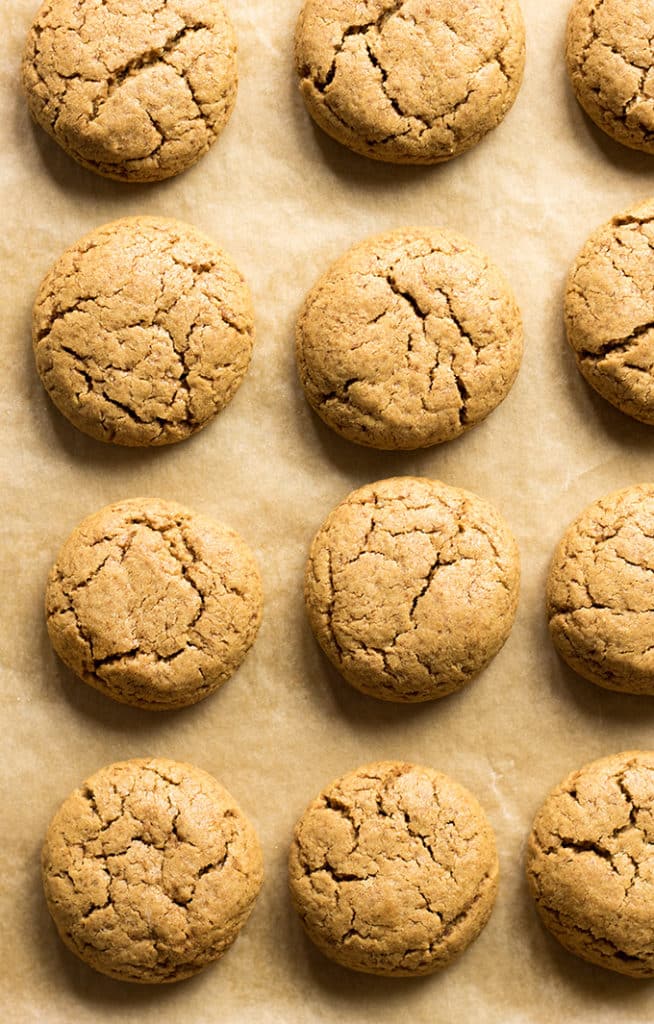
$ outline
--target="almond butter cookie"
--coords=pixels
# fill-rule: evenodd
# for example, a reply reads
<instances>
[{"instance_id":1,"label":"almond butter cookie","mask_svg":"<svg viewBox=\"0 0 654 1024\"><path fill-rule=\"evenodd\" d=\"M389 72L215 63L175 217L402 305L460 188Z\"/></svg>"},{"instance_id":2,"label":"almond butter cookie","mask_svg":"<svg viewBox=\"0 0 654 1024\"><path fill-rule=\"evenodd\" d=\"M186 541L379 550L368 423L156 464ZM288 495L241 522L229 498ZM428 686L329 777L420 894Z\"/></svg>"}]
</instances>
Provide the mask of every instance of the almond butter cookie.
<instances>
[{"instance_id":1,"label":"almond butter cookie","mask_svg":"<svg viewBox=\"0 0 654 1024\"><path fill-rule=\"evenodd\" d=\"M374 974L398 977L425 975L448 965L476 939L490 917L498 888L498 862L493 832L478 801L461 785L431 768L389 760L365 766L336 780L313 801L296 825L288 863L292 901L312 942L327 956L345 967Z\"/></svg>"},{"instance_id":2,"label":"almond butter cookie","mask_svg":"<svg viewBox=\"0 0 654 1024\"><path fill-rule=\"evenodd\" d=\"M518 0L469 0L455 5L449 0L369 0L365 4L349 0L304 0L295 33L295 58L303 99L312 118L327 134L356 152L380 161L411 164L433 164L456 157L477 143L504 118L517 96L523 76L525 55L524 25Z\"/></svg>"},{"instance_id":3,"label":"almond butter cookie","mask_svg":"<svg viewBox=\"0 0 654 1024\"><path fill-rule=\"evenodd\" d=\"M569 76L578 101L584 110L596 125L616 141L630 148L654 154L654 9L650 3L637 0L574 0L568 18L566 46L566 58Z\"/></svg>"},{"instance_id":4,"label":"almond butter cookie","mask_svg":"<svg viewBox=\"0 0 654 1024\"><path fill-rule=\"evenodd\" d=\"M126 0L45 0L38 12L27 37L22 66L23 85L33 119L72 157L84 167L106 177L132 182L151 182L174 176L194 164L213 144L230 117L235 102L237 86L236 45L234 31L221 0L162 0L158 3L133 4Z\"/></svg>"},{"instance_id":5,"label":"almond butter cookie","mask_svg":"<svg viewBox=\"0 0 654 1024\"><path fill-rule=\"evenodd\" d=\"M551 636L558 652L571 667L587 679L605 688L629 693L654 694L654 484L642 484L615 492L589 505L569 527L554 554L547 585L547 612Z\"/></svg>"},{"instance_id":6,"label":"almond butter cookie","mask_svg":"<svg viewBox=\"0 0 654 1024\"><path fill-rule=\"evenodd\" d=\"M590 962L633 977L654 977L654 847L652 843L652 822L654 818L654 751L630 751L599 759L572 773L548 795L535 820L527 848L527 879L543 923L566 949Z\"/></svg>"},{"instance_id":7,"label":"almond butter cookie","mask_svg":"<svg viewBox=\"0 0 654 1024\"><path fill-rule=\"evenodd\" d=\"M252 553L238 534L221 524L177 504L148 498L138 498L107 506L82 521L65 542L50 573L46 591L46 620L51 642L58 656L84 681L117 701L153 710L168 710L193 704L212 693L232 675L255 640L261 619L262 591L260 575Z\"/></svg>"},{"instance_id":8,"label":"almond butter cookie","mask_svg":"<svg viewBox=\"0 0 654 1024\"><path fill-rule=\"evenodd\" d=\"M296 335L299 376L309 403L326 424L350 441L380 449L415 449L453 439L486 417L507 395L517 375L522 357L523 333L519 309L504 276L489 259L462 236L443 229L408 228L378 235L352 247L329 268L307 297L297 323Z\"/></svg>"},{"instance_id":9,"label":"almond butter cookie","mask_svg":"<svg viewBox=\"0 0 654 1024\"><path fill-rule=\"evenodd\" d=\"M50 823L42 853L43 884L50 914L65 945L89 966L117 980L144 983L174 982L189 977L222 956L232 944L251 913L263 879L262 855L255 830L228 792L210 774L190 765L166 759L135 759L109 765L94 774L65 800Z\"/></svg>"},{"instance_id":10,"label":"almond butter cookie","mask_svg":"<svg viewBox=\"0 0 654 1024\"><path fill-rule=\"evenodd\" d=\"M253 309L248 286L229 256L195 228L170 218L140 216L114 221L86 235L62 254L42 281L33 309L33 344L38 374L55 405L79 430L99 440L129 446L159 446L182 441L206 425L232 398L249 367L254 335Z\"/></svg>"},{"instance_id":11,"label":"almond butter cookie","mask_svg":"<svg viewBox=\"0 0 654 1024\"><path fill-rule=\"evenodd\" d=\"M497 654L510 633L517 607L520 569L517 545L506 523L491 504L471 493L433 480L407 477L380 481L354 491L332 511L312 541L305 577L305 599L310 625L325 654L350 684L370 696L394 702L416 702L439 698L463 687Z\"/></svg>"}]
</instances>

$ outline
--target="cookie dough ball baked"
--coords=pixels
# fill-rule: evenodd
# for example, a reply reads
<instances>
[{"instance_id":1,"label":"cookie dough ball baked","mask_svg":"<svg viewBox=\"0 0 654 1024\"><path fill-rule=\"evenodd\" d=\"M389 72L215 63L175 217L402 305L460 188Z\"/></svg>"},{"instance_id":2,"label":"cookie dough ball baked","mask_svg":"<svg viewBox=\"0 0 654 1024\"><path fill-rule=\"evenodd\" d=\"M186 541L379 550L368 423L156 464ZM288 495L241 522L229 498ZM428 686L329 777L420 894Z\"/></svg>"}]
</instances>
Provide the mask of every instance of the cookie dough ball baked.
<instances>
[{"instance_id":1,"label":"cookie dough ball baked","mask_svg":"<svg viewBox=\"0 0 654 1024\"><path fill-rule=\"evenodd\" d=\"M584 110L596 125L616 141L633 149L654 153L654 10L651 4L638 0L574 0L568 19L566 46L566 58L569 76L578 101Z\"/></svg>"},{"instance_id":2,"label":"cookie dough ball baked","mask_svg":"<svg viewBox=\"0 0 654 1024\"><path fill-rule=\"evenodd\" d=\"M46 617L49 636L57 655L84 681L117 701L152 710L174 709L198 702L218 688L236 671L254 641L261 621L262 591L260 575L252 553L238 534L221 524L177 504L149 498L137 498L108 506L83 520L65 542L50 573L46 591Z\"/></svg>"},{"instance_id":3,"label":"cookie dough ball baked","mask_svg":"<svg viewBox=\"0 0 654 1024\"><path fill-rule=\"evenodd\" d=\"M331 428L349 440L380 449L414 449L453 439L486 417L506 397L519 371L524 335L518 306L503 275L482 252L457 233L441 229L409 228L379 235L354 246L332 265L308 295L296 325L297 359L301 382L310 405Z\"/></svg>"},{"instance_id":4,"label":"cookie dough ball baked","mask_svg":"<svg viewBox=\"0 0 654 1024\"><path fill-rule=\"evenodd\" d=\"M477 800L461 785L433 769L392 760L365 766L336 780L314 800L296 825L289 860L291 898L310 938L324 954L345 967L374 974L398 977L425 975L450 964L478 936L490 917L498 887L498 862L493 832Z\"/></svg>"},{"instance_id":5,"label":"cookie dough ball baked","mask_svg":"<svg viewBox=\"0 0 654 1024\"><path fill-rule=\"evenodd\" d=\"M111 764L94 774L65 800L50 823L42 853L43 884L50 914L65 945L89 966L117 980L145 983L176 982L194 974L226 953L250 915L263 879L262 856L255 830L228 792L210 774L190 765L166 759L137 759Z\"/></svg>"},{"instance_id":6,"label":"cookie dough ball baked","mask_svg":"<svg viewBox=\"0 0 654 1024\"><path fill-rule=\"evenodd\" d=\"M222 0L172 0L134 5L127 0L45 0L29 31L23 56L22 79L32 118L72 157L84 167L106 177L132 182L154 182L177 174L194 164L212 145L229 120L237 96L236 38Z\"/></svg>"},{"instance_id":7,"label":"cookie dough ball baked","mask_svg":"<svg viewBox=\"0 0 654 1024\"><path fill-rule=\"evenodd\" d=\"M654 810L654 751L630 751L597 760L572 773L548 795L534 822L527 849L527 879L540 916L545 925L566 949L590 962L633 977L654 977L654 849L651 839Z\"/></svg>"},{"instance_id":8,"label":"cookie dough ball baked","mask_svg":"<svg viewBox=\"0 0 654 1024\"><path fill-rule=\"evenodd\" d=\"M523 75L525 55L524 26L518 0L472 0L454 5L450 0L371 0L363 4L350 0L305 0L295 31L295 59L303 97L310 115L327 134L356 152L380 161L409 164L432 164L447 160L469 149L501 122L517 96Z\"/></svg>"},{"instance_id":9,"label":"cookie dough ball baked","mask_svg":"<svg viewBox=\"0 0 654 1024\"><path fill-rule=\"evenodd\" d=\"M604 398L623 412L645 423L654 424L654 292L652 288L654 273L654 199L650 199L617 216L593 233L582 249L569 273L565 301L565 317L568 340L574 351L578 368L589 384Z\"/></svg>"},{"instance_id":10,"label":"cookie dough ball baked","mask_svg":"<svg viewBox=\"0 0 654 1024\"><path fill-rule=\"evenodd\" d=\"M305 577L305 599L310 625L325 654L350 684L369 696L396 702L417 702L439 698L463 687L485 667L507 640L516 612L519 584L519 558L516 543L505 521L491 504L469 492L430 479L407 477L384 480L356 490L334 509L316 535L311 546Z\"/></svg>"},{"instance_id":11,"label":"cookie dough ball baked","mask_svg":"<svg viewBox=\"0 0 654 1024\"><path fill-rule=\"evenodd\" d=\"M172 219L157 217L131 217L112 222L88 234L64 252L42 281L33 309L33 345L38 373L55 406L79 429L97 440L130 446L158 446L182 441L206 425L232 398L249 367L254 335L252 302L247 284L229 256L195 228Z\"/></svg>"},{"instance_id":12,"label":"cookie dough ball baked","mask_svg":"<svg viewBox=\"0 0 654 1024\"><path fill-rule=\"evenodd\" d=\"M654 628L654 484L643 484L615 492L588 506L567 530L554 555L547 584L547 612L551 636L559 653L570 666L587 679L605 688L629 693L654 694L654 651L652 647Z\"/></svg>"}]
</instances>

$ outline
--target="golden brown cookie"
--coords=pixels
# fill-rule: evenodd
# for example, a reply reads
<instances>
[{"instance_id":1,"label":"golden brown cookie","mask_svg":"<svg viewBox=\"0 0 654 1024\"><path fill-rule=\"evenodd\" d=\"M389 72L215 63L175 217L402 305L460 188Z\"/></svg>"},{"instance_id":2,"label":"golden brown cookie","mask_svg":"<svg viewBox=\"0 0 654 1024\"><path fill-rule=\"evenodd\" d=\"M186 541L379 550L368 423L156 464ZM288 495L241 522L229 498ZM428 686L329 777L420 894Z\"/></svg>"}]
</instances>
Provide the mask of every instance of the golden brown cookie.
<instances>
[{"instance_id":1,"label":"golden brown cookie","mask_svg":"<svg viewBox=\"0 0 654 1024\"><path fill-rule=\"evenodd\" d=\"M157 181L177 174L194 164L213 144L231 115L237 91L236 44L233 28L221 0L165 0L136 4L123 0L45 0L38 12L27 37L22 66L23 83L32 117L73 158L88 169L107 177L134 182Z\"/></svg>"},{"instance_id":2,"label":"golden brown cookie","mask_svg":"<svg viewBox=\"0 0 654 1024\"><path fill-rule=\"evenodd\" d=\"M109 765L94 774L64 801L49 826L42 854L43 883L48 907L64 944L91 967L115 979L143 983L175 982L194 974L226 953L249 916L262 884L263 868L260 846L253 827L228 792L210 774L190 765L166 759L135 759Z\"/></svg>"},{"instance_id":3,"label":"golden brown cookie","mask_svg":"<svg viewBox=\"0 0 654 1024\"><path fill-rule=\"evenodd\" d=\"M519 586L519 557L516 543L504 519L491 504L467 491L424 478L403 477L380 481L354 491L332 511L312 541L305 577L305 599L310 625L325 654L349 683L367 695L394 702L418 702L442 697L462 687L478 674L505 643L515 618Z\"/></svg>"},{"instance_id":4,"label":"golden brown cookie","mask_svg":"<svg viewBox=\"0 0 654 1024\"><path fill-rule=\"evenodd\" d=\"M330 427L351 441L382 449L413 449L451 440L486 417L507 395L517 375L522 355L523 333L519 309L504 276L490 260L462 236L443 229L407 228L372 237L348 250L327 271L307 296L296 327L298 372L309 404Z\"/></svg>"},{"instance_id":5,"label":"golden brown cookie","mask_svg":"<svg viewBox=\"0 0 654 1024\"><path fill-rule=\"evenodd\" d=\"M310 938L326 956L349 968L374 974L401 977L424 975L448 965L476 939L490 917L498 887L498 862L493 832L478 801L462 786L434 769L395 761L367 765L334 781L309 806L296 825L289 860L289 876L292 900Z\"/></svg>"},{"instance_id":6,"label":"golden brown cookie","mask_svg":"<svg viewBox=\"0 0 654 1024\"><path fill-rule=\"evenodd\" d=\"M574 0L568 18L566 45L566 58L569 76L578 101L593 122L616 141L633 149L654 153L654 10L652 3L640 0Z\"/></svg>"},{"instance_id":7,"label":"golden brown cookie","mask_svg":"<svg viewBox=\"0 0 654 1024\"><path fill-rule=\"evenodd\" d=\"M254 334L252 302L247 285L229 256L195 228L173 219L143 216L120 219L98 228L67 249L52 267L41 284L33 309L33 344L38 372L54 404L79 429L98 440L131 446L165 445L183 440L207 424L231 400L249 366Z\"/></svg>"},{"instance_id":8,"label":"golden brown cookie","mask_svg":"<svg viewBox=\"0 0 654 1024\"><path fill-rule=\"evenodd\" d=\"M551 636L559 653L572 668L591 681L605 688L629 693L654 694L654 484L642 484L612 493L588 506L568 528L554 555L547 584L547 612Z\"/></svg>"},{"instance_id":9,"label":"golden brown cookie","mask_svg":"<svg viewBox=\"0 0 654 1024\"><path fill-rule=\"evenodd\" d=\"M536 906L545 925L565 948L590 962L633 977L654 977L654 847L652 843L652 823L654 819L654 751L630 751L599 759L572 773L548 795L535 820L527 849L527 877Z\"/></svg>"},{"instance_id":10,"label":"golden brown cookie","mask_svg":"<svg viewBox=\"0 0 654 1024\"><path fill-rule=\"evenodd\" d=\"M447 0L304 0L295 33L295 56L302 94L309 113L325 132L354 151L374 159L395 163L430 164L447 160L469 149L500 123L515 100L521 84L525 57L524 25L518 0L471 0L456 4Z\"/></svg>"},{"instance_id":11,"label":"golden brown cookie","mask_svg":"<svg viewBox=\"0 0 654 1024\"><path fill-rule=\"evenodd\" d=\"M241 663L255 639L261 619L262 603L261 579L253 555L240 536L227 527L175 503L139 497L105 507L82 521L65 542L49 575L46 593L46 616L49 635L56 653L82 680L119 702L154 710L174 709L198 702L222 685Z\"/></svg>"},{"instance_id":12,"label":"golden brown cookie","mask_svg":"<svg viewBox=\"0 0 654 1024\"><path fill-rule=\"evenodd\" d=\"M574 351L578 368L589 384L603 397L623 412L645 423L654 424L654 292L652 285L654 274L654 199L650 199L614 217L590 236L569 272L565 301L565 317L568 340Z\"/></svg>"}]
</instances>

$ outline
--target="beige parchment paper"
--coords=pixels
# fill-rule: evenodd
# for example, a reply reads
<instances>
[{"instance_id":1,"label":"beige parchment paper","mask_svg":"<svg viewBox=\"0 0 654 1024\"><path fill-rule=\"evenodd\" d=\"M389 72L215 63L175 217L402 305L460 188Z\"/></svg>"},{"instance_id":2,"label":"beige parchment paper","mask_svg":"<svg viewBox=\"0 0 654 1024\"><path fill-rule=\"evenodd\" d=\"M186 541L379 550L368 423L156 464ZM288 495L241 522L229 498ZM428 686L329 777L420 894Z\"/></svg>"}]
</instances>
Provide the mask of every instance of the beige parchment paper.
<instances>
[{"instance_id":1,"label":"beige parchment paper","mask_svg":"<svg viewBox=\"0 0 654 1024\"><path fill-rule=\"evenodd\" d=\"M583 506L609 490L654 477L654 431L616 412L584 386L565 344L560 314L566 268L593 227L654 190L654 160L612 144L584 118L567 84L562 55L568 0L523 0L528 38L527 79L505 123L474 150L445 166L423 169L379 165L350 153L315 130L301 104L291 63L296 0L229 0L240 46L240 88L234 117L213 150L191 171L166 183L131 187L99 178L77 166L30 123L17 80L21 48L36 5L30 0L3 0L0 131L0 440L0 652L2 817L0 821L0 1015L5 1024L101 1024L106 1021L265 1024L331 1024L338 1021L487 1024L640 1023L653 1018L654 985L602 972L565 953L539 926L523 881L522 850L533 815L551 785L589 759L623 749L654 746L654 700L603 692L566 671L549 644L541 606L548 560L561 531ZM104 446L80 435L51 406L33 368L29 331L31 306L40 278L63 248L83 233L118 216L141 213L175 215L201 227L232 253L254 290L258 334L251 371L230 407L193 440L164 450L134 451ZM303 295L331 260L367 234L412 223L447 225L468 235L505 268L524 312L527 349L518 382L503 407L461 440L420 453L394 455L362 450L336 437L311 414L296 383L292 329ZM250 924L224 960L189 982L157 988L123 985L96 975L64 950L48 918L40 888L38 857L46 825L61 800L91 772L112 760L150 754L189 760L212 772L230 789L256 824L264 844L267 878ZM314 644L302 611L302 573L309 540L333 504L362 483L401 473L431 475L476 491L497 504L516 532L523 558L523 586L517 623L504 650L478 680L459 695L418 707L395 707L364 698L338 679ZM479 796L498 835L502 874L499 899L487 930L453 968L425 980L400 982L349 973L324 960L306 941L286 897L285 859L292 824L311 798L335 775L379 757L413 759L449 772ZM80 518L110 501L143 494L181 500L236 527L253 547L263 568L267 600L261 636L240 672L216 695L186 711L156 715L119 706L76 681L57 661L48 644L41 608L45 576L61 542Z\"/></svg>"}]
</instances>

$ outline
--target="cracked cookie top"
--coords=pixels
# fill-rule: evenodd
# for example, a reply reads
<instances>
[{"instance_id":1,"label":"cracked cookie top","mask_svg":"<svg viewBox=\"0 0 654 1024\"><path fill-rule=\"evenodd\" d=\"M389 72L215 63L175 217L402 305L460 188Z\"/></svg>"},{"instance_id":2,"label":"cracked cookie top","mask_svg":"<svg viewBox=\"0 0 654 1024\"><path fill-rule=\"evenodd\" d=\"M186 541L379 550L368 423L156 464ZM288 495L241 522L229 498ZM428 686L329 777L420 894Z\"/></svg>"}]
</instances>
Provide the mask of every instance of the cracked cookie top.
<instances>
[{"instance_id":1,"label":"cracked cookie top","mask_svg":"<svg viewBox=\"0 0 654 1024\"><path fill-rule=\"evenodd\" d=\"M568 950L593 963L633 977L654 977L654 751L630 751L599 759L572 773L548 795L535 820L527 848L527 879L539 913L545 925Z\"/></svg>"},{"instance_id":2,"label":"cracked cookie top","mask_svg":"<svg viewBox=\"0 0 654 1024\"><path fill-rule=\"evenodd\" d=\"M654 424L654 291L651 286L654 275L654 199L650 199L614 217L590 236L570 270L565 297L565 317L568 340L574 351L578 368L590 385L603 397L623 412L645 423Z\"/></svg>"},{"instance_id":3,"label":"cracked cookie top","mask_svg":"<svg viewBox=\"0 0 654 1024\"><path fill-rule=\"evenodd\" d=\"M237 86L236 43L233 29L221 0L146 0L135 5L128 0L45 0L32 24L25 47L22 68L23 83L32 117L66 152L86 168L104 176L125 181L144 182L166 179L190 167L208 150L227 123L235 103Z\"/></svg>"},{"instance_id":4,"label":"cracked cookie top","mask_svg":"<svg viewBox=\"0 0 654 1024\"><path fill-rule=\"evenodd\" d=\"M93 231L66 250L43 279L33 308L32 334L37 370L56 407L79 429L98 440L130 446L158 446L182 441L206 425L232 398L249 367L254 335L253 310L248 286L229 256L195 228L173 219L141 216L116 220Z\"/></svg>"},{"instance_id":5,"label":"cracked cookie top","mask_svg":"<svg viewBox=\"0 0 654 1024\"><path fill-rule=\"evenodd\" d=\"M654 9L651 3L640 0L574 0L568 19L566 46L566 57L569 76L579 103L596 125L615 140L631 148L654 154Z\"/></svg>"},{"instance_id":6,"label":"cracked cookie top","mask_svg":"<svg viewBox=\"0 0 654 1024\"><path fill-rule=\"evenodd\" d=\"M525 46L524 26L518 0L466 0L455 4L447 0L305 0L296 28L295 55L302 94L310 115L325 132L357 153L379 160L397 163L431 164L447 160L469 149L500 123L516 98L524 72Z\"/></svg>"},{"instance_id":7,"label":"cracked cookie top","mask_svg":"<svg viewBox=\"0 0 654 1024\"><path fill-rule=\"evenodd\" d=\"M485 418L507 395L518 373L522 355L523 335L520 312L504 276L486 256L457 233L441 229L407 228L372 237L354 246L331 266L306 297L296 328L298 370L307 399L319 416L332 428L352 442L383 449L414 449L450 440Z\"/></svg>"},{"instance_id":8,"label":"cracked cookie top","mask_svg":"<svg viewBox=\"0 0 654 1024\"><path fill-rule=\"evenodd\" d=\"M190 976L224 954L251 913L263 879L262 855L255 831L229 793L212 776L194 766L166 759L136 759L109 765L93 775L64 801L49 826L42 854L43 883L48 907L63 942L80 958L95 969L118 980L146 983L174 982Z\"/></svg>"},{"instance_id":9,"label":"cracked cookie top","mask_svg":"<svg viewBox=\"0 0 654 1024\"><path fill-rule=\"evenodd\" d=\"M223 525L176 504L146 497L110 505L83 520L65 542L49 575L46 592L46 620L51 642L57 654L81 679L117 701L153 710L165 710L191 705L209 695L234 673L254 641L260 624L263 598L260 575L254 557L240 536Z\"/></svg>"},{"instance_id":10,"label":"cracked cookie top","mask_svg":"<svg viewBox=\"0 0 654 1024\"><path fill-rule=\"evenodd\" d=\"M572 668L591 681L605 688L632 693L654 693L654 484L642 484L615 492L588 506L567 530L554 555L547 584L547 612L551 636L559 653Z\"/></svg>"},{"instance_id":11,"label":"cracked cookie top","mask_svg":"<svg viewBox=\"0 0 654 1024\"><path fill-rule=\"evenodd\" d=\"M296 825L288 862L292 900L310 938L324 954L346 967L374 974L400 977L427 974L452 962L478 936L490 916L497 892L498 864L494 834L477 800L463 786L431 768L390 761L367 765L336 780L314 800Z\"/></svg>"},{"instance_id":12,"label":"cracked cookie top","mask_svg":"<svg viewBox=\"0 0 654 1024\"><path fill-rule=\"evenodd\" d=\"M517 545L506 523L491 504L471 493L430 479L407 477L384 480L356 490L334 509L316 535L311 546L305 577L305 599L310 625L325 654L349 683L367 695L394 702L416 702L439 698L461 688L485 667L507 640L516 612L519 584L519 559Z\"/></svg>"}]
</instances>

